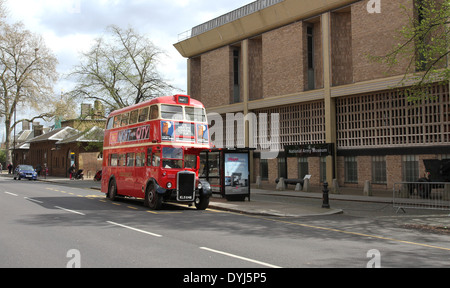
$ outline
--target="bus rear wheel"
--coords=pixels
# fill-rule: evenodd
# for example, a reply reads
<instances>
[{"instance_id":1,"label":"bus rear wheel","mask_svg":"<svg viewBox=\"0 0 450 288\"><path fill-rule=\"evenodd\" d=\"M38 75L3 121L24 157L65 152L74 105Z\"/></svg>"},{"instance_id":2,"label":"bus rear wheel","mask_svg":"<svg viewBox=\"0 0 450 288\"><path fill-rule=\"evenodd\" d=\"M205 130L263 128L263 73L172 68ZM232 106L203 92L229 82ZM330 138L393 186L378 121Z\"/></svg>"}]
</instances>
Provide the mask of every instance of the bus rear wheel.
<instances>
[{"instance_id":1,"label":"bus rear wheel","mask_svg":"<svg viewBox=\"0 0 450 288\"><path fill-rule=\"evenodd\" d=\"M154 185L149 185L147 188L145 196L144 205L149 208L155 210L161 210L162 206L162 196L161 196L157 193L155 188Z\"/></svg>"},{"instance_id":2,"label":"bus rear wheel","mask_svg":"<svg viewBox=\"0 0 450 288\"><path fill-rule=\"evenodd\" d=\"M117 196L117 188L115 180L114 179L110 181L107 197L112 201L115 201Z\"/></svg>"}]
</instances>

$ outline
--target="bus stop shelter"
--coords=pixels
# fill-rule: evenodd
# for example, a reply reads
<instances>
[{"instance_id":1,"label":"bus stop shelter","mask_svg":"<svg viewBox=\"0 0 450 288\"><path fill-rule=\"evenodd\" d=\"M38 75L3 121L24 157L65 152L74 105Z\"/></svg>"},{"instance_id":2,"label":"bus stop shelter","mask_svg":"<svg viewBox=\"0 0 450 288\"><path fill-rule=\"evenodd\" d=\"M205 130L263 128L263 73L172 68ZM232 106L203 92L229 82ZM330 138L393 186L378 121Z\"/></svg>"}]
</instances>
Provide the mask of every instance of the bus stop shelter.
<instances>
[{"instance_id":1,"label":"bus stop shelter","mask_svg":"<svg viewBox=\"0 0 450 288\"><path fill-rule=\"evenodd\" d=\"M245 201L246 197L250 201L251 186L250 183L250 149L213 149L201 153L199 177L209 182L211 186L213 193L218 194L230 201Z\"/></svg>"}]
</instances>

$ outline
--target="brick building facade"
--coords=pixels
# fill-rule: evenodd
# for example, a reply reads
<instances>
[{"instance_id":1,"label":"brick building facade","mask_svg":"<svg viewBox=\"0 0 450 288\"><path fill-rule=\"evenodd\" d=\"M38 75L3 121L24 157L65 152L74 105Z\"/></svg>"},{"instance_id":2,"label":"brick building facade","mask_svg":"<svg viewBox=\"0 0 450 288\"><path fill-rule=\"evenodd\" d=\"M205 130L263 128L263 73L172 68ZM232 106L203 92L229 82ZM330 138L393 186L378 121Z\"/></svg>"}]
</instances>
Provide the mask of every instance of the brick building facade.
<instances>
[{"instance_id":1,"label":"brick building facade","mask_svg":"<svg viewBox=\"0 0 450 288\"><path fill-rule=\"evenodd\" d=\"M14 166L22 164L31 165L36 168L39 166L48 168L48 176L67 177L70 165L75 164L76 168L84 170L85 177L89 178L93 178L96 172L102 168L102 147L104 132L103 128L98 128L104 126L105 120L96 120L88 121L72 120L63 122L63 127L49 131L46 131L41 135L34 137L35 132L31 131L29 138L15 147L13 155L13 159ZM84 132L67 125L70 124L85 128ZM26 132L27 130L21 132Z\"/></svg>"},{"instance_id":2,"label":"brick building facade","mask_svg":"<svg viewBox=\"0 0 450 288\"><path fill-rule=\"evenodd\" d=\"M372 13L368 9L369 1L341 0L326 1L260 0L193 28L188 38L175 44L180 54L188 59L188 93L205 104L209 113L218 113L225 119L227 114L252 113L256 115L278 113L280 117L278 133L280 153L276 159L263 159L260 155L261 147L257 147L252 165L253 174L272 184L277 177L300 178L306 174L312 174L311 183L318 185L322 182L337 179L340 185L361 187L367 179L377 188L391 189L396 182L413 181L425 172L423 159L450 158L450 108L449 85L434 85L428 92L434 98L418 105L408 102L402 89L395 89L408 69L410 59L403 58L394 69L388 70L385 65L370 60L368 56L381 56L387 54L398 42L397 37L401 28L417 15L414 0L380 1L381 13ZM284 152L287 146L305 147L319 144L333 144L333 155L291 157ZM244 136L247 147L252 137L246 128ZM214 143L220 147L224 143Z\"/></svg>"}]
</instances>

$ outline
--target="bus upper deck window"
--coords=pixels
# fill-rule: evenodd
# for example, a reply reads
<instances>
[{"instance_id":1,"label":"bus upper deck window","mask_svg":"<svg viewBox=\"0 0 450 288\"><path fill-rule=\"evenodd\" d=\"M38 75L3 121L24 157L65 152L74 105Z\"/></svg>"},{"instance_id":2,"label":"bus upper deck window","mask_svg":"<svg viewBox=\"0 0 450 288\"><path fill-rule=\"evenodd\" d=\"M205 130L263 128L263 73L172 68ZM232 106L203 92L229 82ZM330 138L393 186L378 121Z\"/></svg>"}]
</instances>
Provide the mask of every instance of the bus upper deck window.
<instances>
[{"instance_id":1,"label":"bus upper deck window","mask_svg":"<svg viewBox=\"0 0 450 288\"><path fill-rule=\"evenodd\" d=\"M124 126L127 126L129 123L129 113L126 113L122 115L121 124L122 128Z\"/></svg>"},{"instance_id":2,"label":"bus upper deck window","mask_svg":"<svg viewBox=\"0 0 450 288\"><path fill-rule=\"evenodd\" d=\"M174 120L183 120L183 107L181 106L165 105L161 105L161 116L163 119Z\"/></svg>"},{"instance_id":3,"label":"bus upper deck window","mask_svg":"<svg viewBox=\"0 0 450 288\"><path fill-rule=\"evenodd\" d=\"M206 116L203 108L185 107L186 116L186 120L189 121L202 122L206 122Z\"/></svg>"},{"instance_id":4,"label":"bus upper deck window","mask_svg":"<svg viewBox=\"0 0 450 288\"><path fill-rule=\"evenodd\" d=\"M158 106L151 106L150 111L150 120L158 119L159 117L159 111Z\"/></svg>"},{"instance_id":5,"label":"bus upper deck window","mask_svg":"<svg viewBox=\"0 0 450 288\"><path fill-rule=\"evenodd\" d=\"M132 124L134 124L138 122L138 117L139 111L137 110L135 110L130 113L130 118L129 122L130 126Z\"/></svg>"},{"instance_id":6,"label":"bus upper deck window","mask_svg":"<svg viewBox=\"0 0 450 288\"><path fill-rule=\"evenodd\" d=\"M115 116L114 119L114 128L119 128L121 124L121 116L119 115L117 116Z\"/></svg>"},{"instance_id":7,"label":"bus upper deck window","mask_svg":"<svg viewBox=\"0 0 450 288\"><path fill-rule=\"evenodd\" d=\"M108 130L113 128L114 126L114 117L113 117L109 118L109 119L107 123L107 127L106 129Z\"/></svg>"},{"instance_id":8,"label":"bus upper deck window","mask_svg":"<svg viewBox=\"0 0 450 288\"><path fill-rule=\"evenodd\" d=\"M149 107L148 107L141 109L139 113L139 122L144 122L148 120L149 112Z\"/></svg>"}]
</instances>

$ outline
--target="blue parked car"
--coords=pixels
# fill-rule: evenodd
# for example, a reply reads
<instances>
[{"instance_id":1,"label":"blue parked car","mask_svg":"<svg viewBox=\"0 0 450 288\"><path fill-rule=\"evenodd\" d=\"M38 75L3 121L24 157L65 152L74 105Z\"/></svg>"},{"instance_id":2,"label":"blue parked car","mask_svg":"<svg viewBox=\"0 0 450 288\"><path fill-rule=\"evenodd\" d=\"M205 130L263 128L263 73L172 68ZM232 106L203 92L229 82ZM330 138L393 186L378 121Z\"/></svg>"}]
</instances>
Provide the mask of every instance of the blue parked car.
<instances>
[{"instance_id":1,"label":"blue parked car","mask_svg":"<svg viewBox=\"0 0 450 288\"><path fill-rule=\"evenodd\" d=\"M29 165L20 165L15 169L15 173L14 180L16 180L27 179L31 181L32 180L36 181L37 179L37 173L33 167Z\"/></svg>"}]
</instances>

